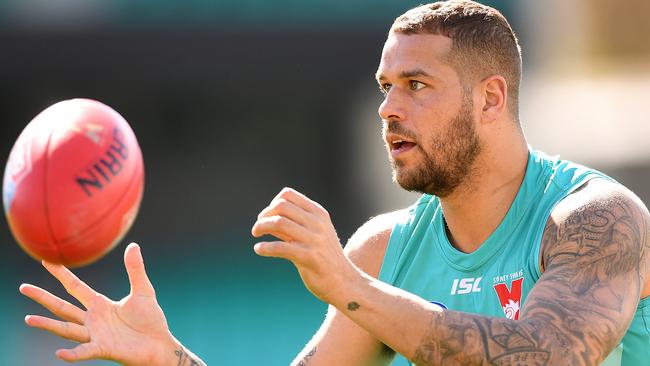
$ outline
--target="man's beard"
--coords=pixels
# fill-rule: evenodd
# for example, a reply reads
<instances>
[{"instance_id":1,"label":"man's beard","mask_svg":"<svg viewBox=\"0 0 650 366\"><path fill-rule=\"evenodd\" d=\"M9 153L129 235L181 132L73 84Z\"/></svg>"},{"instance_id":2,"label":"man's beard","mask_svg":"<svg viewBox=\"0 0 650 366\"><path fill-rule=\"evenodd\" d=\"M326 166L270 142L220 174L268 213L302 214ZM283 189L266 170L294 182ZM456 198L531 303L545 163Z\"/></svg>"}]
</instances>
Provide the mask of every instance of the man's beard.
<instances>
[{"instance_id":1,"label":"man's beard","mask_svg":"<svg viewBox=\"0 0 650 366\"><path fill-rule=\"evenodd\" d=\"M454 191L470 174L475 160L480 151L480 144L472 115L473 104L470 95L464 95L462 104L459 112L450 122L446 131L441 136L432 138L429 142L427 151L419 143L414 147L421 152L423 160L419 165L406 169L403 162L391 158L391 164L393 168L393 180L406 190L435 195L439 197L445 197ZM384 128L384 133L395 133L407 137L412 137L412 133L403 129L398 121L388 121Z\"/></svg>"}]
</instances>

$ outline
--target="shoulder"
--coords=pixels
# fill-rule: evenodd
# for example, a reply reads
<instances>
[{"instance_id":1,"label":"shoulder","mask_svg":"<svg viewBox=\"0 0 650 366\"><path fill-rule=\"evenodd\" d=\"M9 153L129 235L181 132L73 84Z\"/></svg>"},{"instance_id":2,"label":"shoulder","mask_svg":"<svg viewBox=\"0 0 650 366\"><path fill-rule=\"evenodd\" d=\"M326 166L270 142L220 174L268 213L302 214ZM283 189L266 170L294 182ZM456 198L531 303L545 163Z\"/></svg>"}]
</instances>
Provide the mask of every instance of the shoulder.
<instances>
[{"instance_id":1,"label":"shoulder","mask_svg":"<svg viewBox=\"0 0 650 366\"><path fill-rule=\"evenodd\" d=\"M621 206L627 207L647 216L648 210L640 199L632 192L624 186L615 182L600 178L596 178L590 180L560 202L553 211L551 216L560 220L569 216L577 210L588 207L595 208L611 208Z\"/></svg>"},{"instance_id":2,"label":"shoulder","mask_svg":"<svg viewBox=\"0 0 650 366\"><path fill-rule=\"evenodd\" d=\"M605 226L616 223L626 222L631 225L647 228L650 216L643 202L632 192L621 184L603 179L597 178L589 181L558 203L552 212L548 221L549 224L583 224L590 222L592 226L599 224ZM598 217L600 221L592 221Z\"/></svg>"},{"instance_id":3,"label":"shoulder","mask_svg":"<svg viewBox=\"0 0 650 366\"><path fill-rule=\"evenodd\" d=\"M632 192L620 184L603 179L592 179L577 190L558 203L548 219L542 241L542 269L566 262L585 260L585 264L596 264L587 261L606 261L611 265L643 267L648 257L650 214L641 200ZM640 268L643 276L647 270Z\"/></svg>"},{"instance_id":4,"label":"shoulder","mask_svg":"<svg viewBox=\"0 0 650 366\"><path fill-rule=\"evenodd\" d=\"M378 276L386 249L394 226L401 219L409 212L405 209L379 215L372 218L360 227L351 237L347 243L344 250L346 255L355 265L368 274L374 277Z\"/></svg>"}]
</instances>

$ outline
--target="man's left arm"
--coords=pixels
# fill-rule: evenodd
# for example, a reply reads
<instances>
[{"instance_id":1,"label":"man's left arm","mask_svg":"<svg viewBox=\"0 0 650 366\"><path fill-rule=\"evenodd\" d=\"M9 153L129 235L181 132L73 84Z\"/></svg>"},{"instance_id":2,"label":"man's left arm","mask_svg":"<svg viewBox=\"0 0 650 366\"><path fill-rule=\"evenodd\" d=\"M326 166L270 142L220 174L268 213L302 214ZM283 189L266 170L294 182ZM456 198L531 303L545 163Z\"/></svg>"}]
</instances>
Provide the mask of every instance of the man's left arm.
<instances>
[{"instance_id":1,"label":"man's left arm","mask_svg":"<svg viewBox=\"0 0 650 366\"><path fill-rule=\"evenodd\" d=\"M648 236L648 212L640 201L630 193L613 190L605 192L587 187L560 203L549 220L543 238L543 264L545 271L529 295L519 321L444 310L414 295L370 277L337 255L340 246L326 211L316 203L293 191L281 199L296 206L287 213L273 208L273 202L261 215L253 229L255 235L272 234L284 240L256 245L257 254L287 258L295 264L306 285L317 297L333 305L359 325L394 350L404 355L418 365L475 364L518 365L595 365L601 362L622 338L633 316L646 277Z\"/></svg>"}]
</instances>

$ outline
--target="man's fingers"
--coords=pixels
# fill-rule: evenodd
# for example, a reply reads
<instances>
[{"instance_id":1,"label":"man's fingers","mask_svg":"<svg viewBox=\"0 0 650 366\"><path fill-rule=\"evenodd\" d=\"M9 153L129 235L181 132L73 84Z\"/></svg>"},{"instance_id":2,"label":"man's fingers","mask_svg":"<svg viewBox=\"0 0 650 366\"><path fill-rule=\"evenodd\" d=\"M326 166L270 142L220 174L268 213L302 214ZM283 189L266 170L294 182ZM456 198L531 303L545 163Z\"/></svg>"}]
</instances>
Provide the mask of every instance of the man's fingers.
<instances>
[{"instance_id":1,"label":"man's fingers","mask_svg":"<svg viewBox=\"0 0 650 366\"><path fill-rule=\"evenodd\" d=\"M260 242L254 245L254 250L259 256L282 258L295 262L300 262L304 257L306 250L300 243L290 243L279 241L274 241L272 242Z\"/></svg>"},{"instance_id":2,"label":"man's fingers","mask_svg":"<svg viewBox=\"0 0 650 366\"><path fill-rule=\"evenodd\" d=\"M286 217L300 225L307 227L307 223L314 215L306 211L294 203L283 198L275 198L270 204L259 213L258 218L259 219L266 217L277 216L282 216Z\"/></svg>"},{"instance_id":3,"label":"man's fingers","mask_svg":"<svg viewBox=\"0 0 650 366\"><path fill-rule=\"evenodd\" d=\"M55 264L44 261L42 261L43 266L63 285L67 292L78 300L87 308L88 308L97 293L85 283L82 281L68 269L62 265Z\"/></svg>"},{"instance_id":4,"label":"man's fingers","mask_svg":"<svg viewBox=\"0 0 650 366\"><path fill-rule=\"evenodd\" d=\"M322 206L316 202L310 199L303 194L291 188L285 187L278 194L274 199L282 198L293 203L297 206L310 213L314 214L318 214L324 211L326 212Z\"/></svg>"},{"instance_id":5,"label":"man's fingers","mask_svg":"<svg viewBox=\"0 0 650 366\"><path fill-rule=\"evenodd\" d=\"M254 237L259 237L265 235L272 235L284 241L291 241L308 242L311 236L310 233L307 229L288 218L281 216L273 216L269 217L264 217L257 220L251 231Z\"/></svg>"},{"instance_id":6,"label":"man's fingers","mask_svg":"<svg viewBox=\"0 0 650 366\"><path fill-rule=\"evenodd\" d=\"M36 315L29 315L25 317L25 322L27 325L47 331L61 337L77 342L82 343L90 341L89 333L86 327L75 323L56 320L49 318Z\"/></svg>"},{"instance_id":7,"label":"man's fingers","mask_svg":"<svg viewBox=\"0 0 650 366\"><path fill-rule=\"evenodd\" d=\"M102 358L103 356L99 347L94 343L83 343L72 349L60 349L56 351L56 356L61 359L68 362L75 362L85 360L95 359Z\"/></svg>"},{"instance_id":8,"label":"man's fingers","mask_svg":"<svg viewBox=\"0 0 650 366\"><path fill-rule=\"evenodd\" d=\"M85 312L76 306L60 298L41 288L28 284L22 284L19 289L21 293L44 307L56 316L66 321L74 322L78 324L83 324Z\"/></svg>"},{"instance_id":9,"label":"man's fingers","mask_svg":"<svg viewBox=\"0 0 650 366\"><path fill-rule=\"evenodd\" d=\"M125 251L124 260L129 279L131 286L131 293L135 295L155 297L155 291L146 273L142 255L140 248L137 244L131 242Z\"/></svg>"}]
</instances>

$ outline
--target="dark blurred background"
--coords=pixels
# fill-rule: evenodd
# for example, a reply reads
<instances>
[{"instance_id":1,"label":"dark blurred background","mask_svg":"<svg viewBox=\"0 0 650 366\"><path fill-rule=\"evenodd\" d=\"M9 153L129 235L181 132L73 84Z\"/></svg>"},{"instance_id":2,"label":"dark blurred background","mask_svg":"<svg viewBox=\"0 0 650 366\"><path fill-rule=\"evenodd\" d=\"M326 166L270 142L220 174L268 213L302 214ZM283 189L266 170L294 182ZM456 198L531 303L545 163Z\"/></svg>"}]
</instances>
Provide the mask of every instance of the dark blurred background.
<instances>
[{"instance_id":1,"label":"dark blurred background","mask_svg":"<svg viewBox=\"0 0 650 366\"><path fill-rule=\"evenodd\" d=\"M144 154L146 171L145 192L139 216L125 240L100 262L74 271L96 289L117 300L129 292L122 261L124 246L133 240L141 244L150 275L174 335L209 364L287 365L319 326L327 307L309 294L289 262L255 257L250 229L258 213L283 186L293 186L327 207L343 242L372 215L405 206L417 198L393 186L380 137L380 124L375 110L381 100L373 79L387 30L395 17L420 2L380 0L337 1L189 0L0 0L0 114L0 161L4 163L18 134L39 111L58 101L76 97L95 98L115 108L132 124ZM504 12L519 35L524 50L525 74L521 117L531 144L604 170L632 188L647 202L650 197L648 118L642 107L649 91L647 24L636 14L645 1L625 0L633 9L611 17L612 10L595 11L584 1L570 7L557 0L544 5L529 1L487 1ZM14 243L3 217L0 232L0 312L1 365L63 365L54 356L55 349L74 345L23 325L23 316L29 313L46 313L16 291L21 282L31 282L65 296L56 282Z\"/></svg>"}]
</instances>

